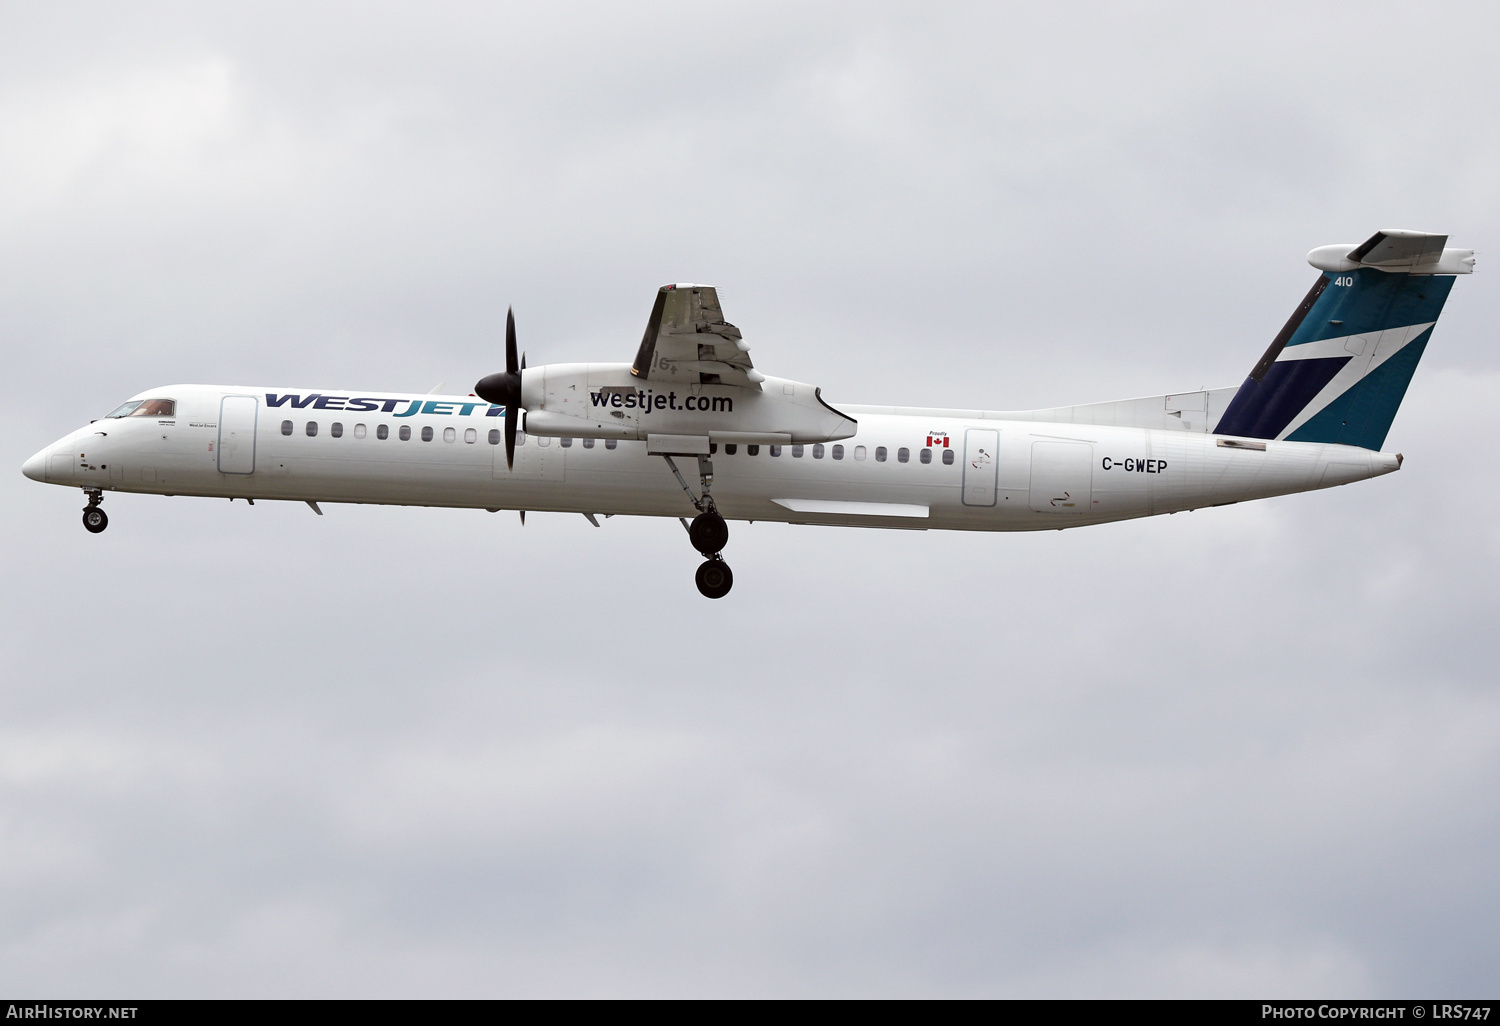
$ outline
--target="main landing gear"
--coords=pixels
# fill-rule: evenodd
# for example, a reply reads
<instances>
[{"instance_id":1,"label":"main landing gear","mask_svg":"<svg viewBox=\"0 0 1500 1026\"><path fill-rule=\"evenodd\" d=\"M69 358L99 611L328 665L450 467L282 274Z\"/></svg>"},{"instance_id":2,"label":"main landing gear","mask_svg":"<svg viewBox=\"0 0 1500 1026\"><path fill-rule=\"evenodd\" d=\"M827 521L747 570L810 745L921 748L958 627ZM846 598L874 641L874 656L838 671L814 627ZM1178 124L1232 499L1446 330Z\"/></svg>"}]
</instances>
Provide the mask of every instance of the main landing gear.
<instances>
[{"instance_id":1,"label":"main landing gear","mask_svg":"<svg viewBox=\"0 0 1500 1026\"><path fill-rule=\"evenodd\" d=\"M695 582L701 594L708 598L715 599L723 597L731 590L733 583L732 570L719 553L714 553L700 565L695 574Z\"/></svg>"},{"instance_id":2,"label":"main landing gear","mask_svg":"<svg viewBox=\"0 0 1500 1026\"><path fill-rule=\"evenodd\" d=\"M84 489L88 502L83 511L82 518L83 526L91 533L101 533L108 527L108 518L101 506L103 496L99 489Z\"/></svg>"},{"instance_id":3,"label":"main landing gear","mask_svg":"<svg viewBox=\"0 0 1500 1026\"><path fill-rule=\"evenodd\" d=\"M718 511L710 493L713 471L711 462L707 456L697 455L702 498L696 497L670 455L663 456L695 508L700 511L690 524L683 520L693 546L706 558L696 571L695 582L701 594L710 599L722 598L732 589L733 573L720 552L728 542L728 525Z\"/></svg>"}]
</instances>

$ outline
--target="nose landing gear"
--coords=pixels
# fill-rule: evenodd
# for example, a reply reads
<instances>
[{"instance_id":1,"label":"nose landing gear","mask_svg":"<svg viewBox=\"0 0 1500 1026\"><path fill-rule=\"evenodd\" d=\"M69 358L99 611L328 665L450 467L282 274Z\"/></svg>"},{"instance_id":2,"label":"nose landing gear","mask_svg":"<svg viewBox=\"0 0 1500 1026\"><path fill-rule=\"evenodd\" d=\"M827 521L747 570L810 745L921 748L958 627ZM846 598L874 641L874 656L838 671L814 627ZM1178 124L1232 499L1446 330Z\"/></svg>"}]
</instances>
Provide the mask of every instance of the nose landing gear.
<instances>
[{"instance_id":1,"label":"nose landing gear","mask_svg":"<svg viewBox=\"0 0 1500 1026\"><path fill-rule=\"evenodd\" d=\"M89 502L83 511L82 518L83 526L91 533L97 534L103 532L108 527L108 517L100 506L102 502L102 492L98 489L84 489Z\"/></svg>"},{"instance_id":2,"label":"nose landing gear","mask_svg":"<svg viewBox=\"0 0 1500 1026\"><path fill-rule=\"evenodd\" d=\"M710 599L722 598L732 589L733 572L720 554L728 540L729 530L710 494L713 473L712 464L708 457L701 455L697 456L702 492L701 499L695 496L670 455L663 455L669 466L699 514L690 525L684 520L692 545L707 558L696 571L695 582L701 594Z\"/></svg>"}]
</instances>

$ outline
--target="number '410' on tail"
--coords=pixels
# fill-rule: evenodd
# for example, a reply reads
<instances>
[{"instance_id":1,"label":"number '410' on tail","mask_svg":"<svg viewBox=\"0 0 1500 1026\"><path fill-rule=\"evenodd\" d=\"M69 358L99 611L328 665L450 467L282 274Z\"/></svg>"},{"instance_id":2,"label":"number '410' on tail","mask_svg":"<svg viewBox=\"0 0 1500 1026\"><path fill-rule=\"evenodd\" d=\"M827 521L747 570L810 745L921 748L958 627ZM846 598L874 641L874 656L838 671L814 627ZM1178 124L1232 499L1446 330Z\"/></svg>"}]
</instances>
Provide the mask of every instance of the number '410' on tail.
<instances>
[{"instance_id":1,"label":"number '410' on tail","mask_svg":"<svg viewBox=\"0 0 1500 1026\"><path fill-rule=\"evenodd\" d=\"M1445 248L1447 236L1386 229L1360 245L1323 246L1310 252L1308 261L1323 272L1229 404L1212 433L1254 438L1345 444L1378 450L1384 441L1457 275L1473 272L1474 251Z\"/></svg>"}]
</instances>

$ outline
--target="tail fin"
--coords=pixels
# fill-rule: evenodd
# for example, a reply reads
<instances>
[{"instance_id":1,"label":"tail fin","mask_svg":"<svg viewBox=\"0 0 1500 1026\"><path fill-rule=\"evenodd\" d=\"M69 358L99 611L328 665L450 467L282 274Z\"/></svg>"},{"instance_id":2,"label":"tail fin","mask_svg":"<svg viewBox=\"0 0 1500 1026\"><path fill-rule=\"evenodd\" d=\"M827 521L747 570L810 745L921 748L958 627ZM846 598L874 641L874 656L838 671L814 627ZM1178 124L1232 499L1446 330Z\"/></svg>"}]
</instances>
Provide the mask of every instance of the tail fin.
<instances>
[{"instance_id":1,"label":"tail fin","mask_svg":"<svg viewBox=\"0 0 1500 1026\"><path fill-rule=\"evenodd\" d=\"M1359 246L1335 245L1312 250L1308 262L1323 272L1229 404L1212 433L1257 438L1338 443L1378 450L1382 445L1457 274L1472 273L1475 258L1471 250L1444 249L1447 236L1388 229Z\"/></svg>"}]
</instances>

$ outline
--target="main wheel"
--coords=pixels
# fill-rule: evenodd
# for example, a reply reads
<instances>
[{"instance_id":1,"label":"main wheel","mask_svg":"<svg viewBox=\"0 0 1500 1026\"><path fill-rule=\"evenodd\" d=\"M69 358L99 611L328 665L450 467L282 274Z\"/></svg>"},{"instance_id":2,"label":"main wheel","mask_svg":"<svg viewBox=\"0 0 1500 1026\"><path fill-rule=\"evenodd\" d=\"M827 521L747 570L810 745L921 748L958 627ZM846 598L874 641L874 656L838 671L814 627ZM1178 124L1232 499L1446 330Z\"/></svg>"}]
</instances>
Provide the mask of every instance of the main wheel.
<instances>
[{"instance_id":1,"label":"main wheel","mask_svg":"<svg viewBox=\"0 0 1500 1026\"><path fill-rule=\"evenodd\" d=\"M83 512L82 519L84 527L91 533L100 533L108 527L108 517L100 507L88 507Z\"/></svg>"},{"instance_id":2,"label":"main wheel","mask_svg":"<svg viewBox=\"0 0 1500 1026\"><path fill-rule=\"evenodd\" d=\"M702 563L696 572L695 581L701 594L710 599L722 598L732 589L733 575L728 565L721 559L709 559Z\"/></svg>"},{"instance_id":3,"label":"main wheel","mask_svg":"<svg viewBox=\"0 0 1500 1026\"><path fill-rule=\"evenodd\" d=\"M709 556L720 552L727 543L729 531L726 522L717 512L709 511L701 514L692 521L689 530L691 543L702 555Z\"/></svg>"}]
</instances>

